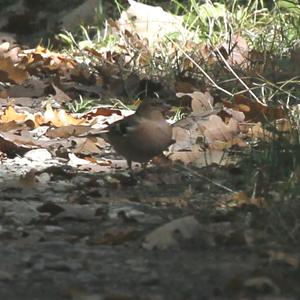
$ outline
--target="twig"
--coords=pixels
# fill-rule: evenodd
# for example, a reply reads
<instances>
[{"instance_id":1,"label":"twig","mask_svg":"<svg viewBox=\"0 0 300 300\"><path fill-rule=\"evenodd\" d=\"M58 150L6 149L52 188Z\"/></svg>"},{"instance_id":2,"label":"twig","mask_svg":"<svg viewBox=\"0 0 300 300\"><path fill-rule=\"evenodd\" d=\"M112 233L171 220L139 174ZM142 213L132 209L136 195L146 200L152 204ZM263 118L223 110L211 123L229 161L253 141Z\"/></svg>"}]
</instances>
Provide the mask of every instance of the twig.
<instances>
[{"instance_id":1,"label":"twig","mask_svg":"<svg viewBox=\"0 0 300 300\"><path fill-rule=\"evenodd\" d=\"M188 172L188 173L193 175L193 176L201 178L214 185L222 189L228 191L226 192L234 193L235 191L221 184L214 181L206 176L203 175L198 173L193 170L187 168L183 166L180 166L181 169Z\"/></svg>"},{"instance_id":2,"label":"twig","mask_svg":"<svg viewBox=\"0 0 300 300\"><path fill-rule=\"evenodd\" d=\"M177 47L186 57L187 58L200 70L207 79L211 82L214 87L220 90L228 95L233 96L234 96L233 94L219 86L206 72L189 54L181 47L171 39L168 36L169 41L173 43L175 47Z\"/></svg>"},{"instance_id":3,"label":"twig","mask_svg":"<svg viewBox=\"0 0 300 300\"><path fill-rule=\"evenodd\" d=\"M228 69L236 78L245 88L253 97L257 102L264 106L266 106L267 105L258 99L258 98L253 92L246 84L236 73L229 64L226 60L222 54L219 49L215 48L213 49L218 53L224 64L225 64Z\"/></svg>"}]
</instances>

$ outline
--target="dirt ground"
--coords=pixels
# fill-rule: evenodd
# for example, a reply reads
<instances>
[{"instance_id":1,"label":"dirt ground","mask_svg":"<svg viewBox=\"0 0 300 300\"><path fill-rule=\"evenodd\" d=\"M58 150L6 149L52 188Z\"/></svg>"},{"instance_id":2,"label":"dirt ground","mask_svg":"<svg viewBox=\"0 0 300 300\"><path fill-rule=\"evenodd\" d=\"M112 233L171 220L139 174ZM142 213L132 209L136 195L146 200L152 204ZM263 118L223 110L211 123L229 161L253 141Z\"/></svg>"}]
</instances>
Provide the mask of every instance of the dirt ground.
<instances>
[{"instance_id":1,"label":"dirt ground","mask_svg":"<svg viewBox=\"0 0 300 300\"><path fill-rule=\"evenodd\" d=\"M0 237L0 299L14 300L27 299L49 300L72 299L76 300L175 299L299 299L300 289L298 284L300 273L298 264L299 248L280 243L266 227L266 214L253 206L231 207L227 202L233 195L225 189L237 190L244 175L237 169L227 169L213 166L196 170L183 169L179 166L164 169L150 165L145 171L136 170L132 176L125 170L115 170L110 173L91 173L53 162L24 162L24 158L5 161L1 166ZM34 182L22 175L35 168Z\"/></svg>"}]
</instances>

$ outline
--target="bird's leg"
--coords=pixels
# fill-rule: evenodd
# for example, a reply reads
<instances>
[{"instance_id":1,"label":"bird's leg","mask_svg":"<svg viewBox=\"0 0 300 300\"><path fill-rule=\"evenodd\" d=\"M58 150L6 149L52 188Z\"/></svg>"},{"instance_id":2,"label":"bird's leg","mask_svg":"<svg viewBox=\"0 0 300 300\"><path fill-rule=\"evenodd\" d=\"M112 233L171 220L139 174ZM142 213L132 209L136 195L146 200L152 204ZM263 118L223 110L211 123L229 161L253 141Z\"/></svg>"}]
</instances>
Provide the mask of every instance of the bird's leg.
<instances>
[{"instance_id":1,"label":"bird's leg","mask_svg":"<svg viewBox=\"0 0 300 300\"><path fill-rule=\"evenodd\" d=\"M131 160L127 160L128 169L132 171L132 161Z\"/></svg>"},{"instance_id":2,"label":"bird's leg","mask_svg":"<svg viewBox=\"0 0 300 300\"><path fill-rule=\"evenodd\" d=\"M128 167L129 171L129 175L133 183L136 184L138 181L136 177L132 168L132 162L131 160L127 160Z\"/></svg>"},{"instance_id":3,"label":"bird's leg","mask_svg":"<svg viewBox=\"0 0 300 300\"><path fill-rule=\"evenodd\" d=\"M145 162L141 164L142 166L143 171L145 171L147 167L148 163L149 162Z\"/></svg>"}]
</instances>

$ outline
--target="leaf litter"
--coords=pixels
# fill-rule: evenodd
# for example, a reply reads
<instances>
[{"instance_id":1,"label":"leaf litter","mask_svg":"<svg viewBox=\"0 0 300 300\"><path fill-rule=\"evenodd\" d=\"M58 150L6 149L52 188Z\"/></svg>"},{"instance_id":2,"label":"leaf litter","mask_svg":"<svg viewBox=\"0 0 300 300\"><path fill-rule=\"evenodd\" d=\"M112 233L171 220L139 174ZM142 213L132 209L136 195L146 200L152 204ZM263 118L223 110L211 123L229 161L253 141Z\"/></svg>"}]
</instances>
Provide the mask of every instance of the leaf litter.
<instances>
[{"instance_id":1,"label":"leaf litter","mask_svg":"<svg viewBox=\"0 0 300 300\"><path fill-rule=\"evenodd\" d=\"M175 82L162 81L162 85L142 74L126 74L126 69L120 69L121 61L128 70L133 57L130 47L134 46L140 53L138 62L141 69L145 68L163 35L174 31L174 24L185 39L181 41L189 49L188 37L191 33L182 26L182 18L173 16L160 8L130 1L130 8L122 13L121 19L109 22L116 33L123 33L123 39L115 50L101 50L84 49L96 62L87 67L72 57L39 46L33 49L9 51L9 45L4 41L0 47L6 56L0 60L1 85L0 90L0 149L1 153L0 180L1 197L0 216L1 257L5 257L0 266L0 286L6 299L20 299L14 291L22 292L25 300L40 297L46 292L46 299L91 299L214 299L230 299L255 295L288 299L290 282L296 282L299 270L297 249L285 248L271 232L265 229L264 218L258 210L267 207L267 203L257 195L249 196L239 191L246 188L241 181L247 174L228 153L233 149L243 150L249 148L249 141L267 135L261 123L265 116L281 125L286 123L285 110L279 105L272 107L256 102L244 95L221 99L208 88L185 82L178 77ZM158 159L158 166L152 165L143 171L137 163L132 174L125 168L126 162L112 151L106 142L95 135L112 123L133 113L131 109L109 105L102 100L112 96L132 96L131 92L140 93L144 86L155 86L152 94L170 89L177 103L189 103L182 107L186 117L180 121L172 122L175 142L166 154L172 164L164 164ZM230 66L238 66L250 72L249 46L242 36L234 35L235 48L227 54L228 44L222 43L217 50L196 43L203 59L211 66L217 64L216 53L221 52ZM96 98L97 107L82 113L70 113L64 105L78 100L78 96ZM192 71L194 65L187 59L183 64L185 71ZM175 60L175 50L169 42L169 56ZM31 292L23 287L34 283L34 288ZM287 276L273 275L274 268ZM142 23L146 15L147 20L149 27ZM179 287L170 290L170 285ZM156 16L155 22L149 16Z\"/></svg>"}]
</instances>

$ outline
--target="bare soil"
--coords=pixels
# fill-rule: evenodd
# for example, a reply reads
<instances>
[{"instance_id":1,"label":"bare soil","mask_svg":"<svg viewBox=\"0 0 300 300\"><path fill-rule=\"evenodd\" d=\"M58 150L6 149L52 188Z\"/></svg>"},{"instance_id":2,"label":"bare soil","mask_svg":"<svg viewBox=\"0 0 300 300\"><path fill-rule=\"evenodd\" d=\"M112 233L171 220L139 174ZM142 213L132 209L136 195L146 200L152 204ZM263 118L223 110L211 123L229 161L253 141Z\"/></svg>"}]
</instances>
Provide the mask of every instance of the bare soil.
<instances>
[{"instance_id":1,"label":"bare soil","mask_svg":"<svg viewBox=\"0 0 300 300\"><path fill-rule=\"evenodd\" d=\"M179 299L299 299L300 289L298 284L300 273L298 263L299 247L279 240L274 233L266 229L267 212L250 205L230 208L226 203L231 194L215 184L235 190L240 186L243 174L235 169L226 169L213 166L189 172L177 167L163 169L153 166L144 171L136 171L132 177L126 170L116 170L112 173L92 174L88 172L80 172L65 166L50 166L39 171L36 176L39 182L32 185L23 185L12 179L2 180L0 201L0 299L14 300L27 299L59 300L64 299L86 300L97 299ZM194 216L199 223L200 229L188 239L175 232L176 245L167 245L164 250L158 246L150 250L144 248L146 235L162 225L186 216ZM14 170L6 162L1 168L10 178L8 169ZM271 253L282 253L281 257ZM200 176L206 176L211 182Z\"/></svg>"}]
</instances>

